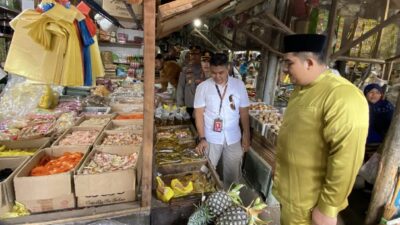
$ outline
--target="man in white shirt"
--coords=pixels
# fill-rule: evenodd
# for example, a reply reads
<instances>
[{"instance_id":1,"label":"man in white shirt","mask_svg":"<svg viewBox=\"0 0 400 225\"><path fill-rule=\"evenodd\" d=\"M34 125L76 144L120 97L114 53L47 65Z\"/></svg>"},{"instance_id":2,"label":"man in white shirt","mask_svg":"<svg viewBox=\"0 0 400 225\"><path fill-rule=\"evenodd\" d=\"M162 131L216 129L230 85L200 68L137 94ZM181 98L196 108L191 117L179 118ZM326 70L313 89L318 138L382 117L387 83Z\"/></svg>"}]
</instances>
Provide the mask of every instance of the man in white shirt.
<instances>
[{"instance_id":1,"label":"man in white shirt","mask_svg":"<svg viewBox=\"0 0 400 225\"><path fill-rule=\"evenodd\" d=\"M224 187L227 189L234 182L238 182L241 175L241 164L243 155L250 147L250 134L248 109L249 105L249 101L246 89L244 84L241 80L228 76L229 66L228 58L225 54L217 53L211 57L210 64L211 77L199 85L196 90L194 104L195 111L196 125L199 136L199 143L196 149L200 154L206 154L215 168L222 157ZM243 131L243 137L241 134L241 130L239 125L239 121L241 122Z\"/></svg>"}]
</instances>

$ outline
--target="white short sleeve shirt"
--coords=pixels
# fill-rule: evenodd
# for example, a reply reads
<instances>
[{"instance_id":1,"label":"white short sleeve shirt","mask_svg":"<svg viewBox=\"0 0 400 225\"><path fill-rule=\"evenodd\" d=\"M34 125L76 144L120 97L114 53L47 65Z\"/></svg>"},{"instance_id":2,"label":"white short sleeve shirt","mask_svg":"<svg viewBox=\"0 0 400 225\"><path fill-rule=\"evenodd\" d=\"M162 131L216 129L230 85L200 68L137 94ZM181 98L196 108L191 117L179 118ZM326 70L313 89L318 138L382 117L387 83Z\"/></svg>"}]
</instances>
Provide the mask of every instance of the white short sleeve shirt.
<instances>
[{"instance_id":1,"label":"white short sleeve shirt","mask_svg":"<svg viewBox=\"0 0 400 225\"><path fill-rule=\"evenodd\" d=\"M241 139L241 133L239 124L240 120L239 108L249 107L249 100L244 83L240 80L235 78L229 77L228 79L226 93L223 99L221 113L219 116L219 109L221 100L218 94L215 82L210 78L201 83L196 90L194 104L194 108L205 108L204 114L205 136L208 142L215 144L224 144L224 140L229 145L239 142ZM223 123L223 127L222 132L214 132L213 129L214 120L218 118L222 119ZM217 85L222 96L225 86ZM235 109L232 109L230 99L230 95Z\"/></svg>"}]
</instances>

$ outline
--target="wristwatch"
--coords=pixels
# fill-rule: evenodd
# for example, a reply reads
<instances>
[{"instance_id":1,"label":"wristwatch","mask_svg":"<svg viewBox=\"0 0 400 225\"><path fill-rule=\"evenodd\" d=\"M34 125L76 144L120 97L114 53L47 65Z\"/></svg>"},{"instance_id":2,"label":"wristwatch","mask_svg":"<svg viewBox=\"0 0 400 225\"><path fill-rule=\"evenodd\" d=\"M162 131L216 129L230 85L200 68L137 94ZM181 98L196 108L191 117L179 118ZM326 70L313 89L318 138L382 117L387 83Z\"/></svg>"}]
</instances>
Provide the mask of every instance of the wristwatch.
<instances>
[{"instance_id":1,"label":"wristwatch","mask_svg":"<svg viewBox=\"0 0 400 225\"><path fill-rule=\"evenodd\" d=\"M206 138L204 137L199 137L198 140L198 142L202 142L200 141L204 140L206 141Z\"/></svg>"}]
</instances>

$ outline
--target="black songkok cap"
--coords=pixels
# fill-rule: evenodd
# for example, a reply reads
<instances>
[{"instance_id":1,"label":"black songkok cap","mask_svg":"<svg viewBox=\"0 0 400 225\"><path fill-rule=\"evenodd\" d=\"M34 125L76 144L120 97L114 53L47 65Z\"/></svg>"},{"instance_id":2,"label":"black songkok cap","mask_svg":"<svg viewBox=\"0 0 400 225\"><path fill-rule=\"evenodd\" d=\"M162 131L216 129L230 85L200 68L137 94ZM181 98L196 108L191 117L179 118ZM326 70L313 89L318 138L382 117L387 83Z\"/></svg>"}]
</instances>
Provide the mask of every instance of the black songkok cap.
<instances>
[{"instance_id":1,"label":"black songkok cap","mask_svg":"<svg viewBox=\"0 0 400 225\"><path fill-rule=\"evenodd\" d=\"M324 49L326 44L326 36L317 34L296 34L292 35L289 35L284 37L284 53L293 52L310 52L319 53L323 52Z\"/></svg>"}]
</instances>

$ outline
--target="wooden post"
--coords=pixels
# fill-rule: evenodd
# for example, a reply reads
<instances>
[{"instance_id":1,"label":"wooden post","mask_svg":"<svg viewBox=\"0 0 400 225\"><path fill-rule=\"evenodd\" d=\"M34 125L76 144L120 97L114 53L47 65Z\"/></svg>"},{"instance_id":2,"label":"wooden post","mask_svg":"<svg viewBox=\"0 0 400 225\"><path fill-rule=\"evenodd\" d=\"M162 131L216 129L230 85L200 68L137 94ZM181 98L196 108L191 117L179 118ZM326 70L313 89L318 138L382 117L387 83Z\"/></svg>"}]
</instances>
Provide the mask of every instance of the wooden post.
<instances>
[{"instance_id":1,"label":"wooden post","mask_svg":"<svg viewBox=\"0 0 400 225\"><path fill-rule=\"evenodd\" d=\"M142 188L141 186L142 196L141 207L150 207L151 205L152 178L153 144L154 110L154 97L155 63L155 36L156 0L146 0L144 3L144 116L143 149Z\"/></svg>"},{"instance_id":2,"label":"wooden post","mask_svg":"<svg viewBox=\"0 0 400 225\"><path fill-rule=\"evenodd\" d=\"M346 52L353 47L357 45L367 39L371 36L375 34L377 32L381 30L388 25L395 22L395 21L399 19L400 15L400 11L389 18L373 28L357 39L349 43L348 43L337 52L332 55L331 60L333 60L337 58L339 56Z\"/></svg>"},{"instance_id":3,"label":"wooden post","mask_svg":"<svg viewBox=\"0 0 400 225\"><path fill-rule=\"evenodd\" d=\"M397 99L396 108L390 127L383 144L383 149L381 161L379 167L379 169L375 183L365 223L367 225L376 225L380 219L382 215L384 206L393 191L394 183L400 160L400 94Z\"/></svg>"},{"instance_id":4,"label":"wooden post","mask_svg":"<svg viewBox=\"0 0 400 225\"><path fill-rule=\"evenodd\" d=\"M256 92L256 100L265 98L264 97L264 91L267 78L268 65L269 51L265 49L263 49L262 52L262 59L259 73L257 77Z\"/></svg>"},{"instance_id":5,"label":"wooden post","mask_svg":"<svg viewBox=\"0 0 400 225\"><path fill-rule=\"evenodd\" d=\"M279 66L278 56L282 56L284 54L274 49L279 49L281 41L281 33L277 33L271 37L271 44L273 51L267 48L271 52L269 52L265 83L264 84L264 92L263 101L268 104L273 105L275 98L275 91L278 78L281 72L278 70ZM287 8L288 0L282 0L278 2L277 1L275 14L279 20L285 17L285 11Z\"/></svg>"},{"instance_id":6,"label":"wooden post","mask_svg":"<svg viewBox=\"0 0 400 225\"><path fill-rule=\"evenodd\" d=\"M338 0L332 0L331 7L329 15L328 25L327 39L327 43L325 51L325 58L327 63L331 62L330 61L330 57L332 53L333 49L332 46L333 40L335 33L334 33L336 25L337 10Z\"/></svg>"},{"instance_id":7,"label":"wooden post","mask_svg":"<svg viewBox=\"0 0 400 225\"><path fill-rule=\"evenodd\" d=\"M394 63L392 62L388 63L388 64L385 69L385 73L384 73L382 78L385 80L389 81L387 82L389 83L391 76L391 75L393 68Z\"/></svg>"},{"instance_id":8,"label":"wooden post","mask_svg":"<svg viewBox=\"0 0 400 225\"><path fill-rule=\"evenodd\" d=\"M372 53L372 57L375 58L376 58L378 53L380 42L382 38L382 31L381 29L378 33L378 34L374 48ZM390 1L391 0L386 0L385 7L383 11L383 15L381 21L383 21L387 19L389 11Z\"/></svg>"}]
</instances>

